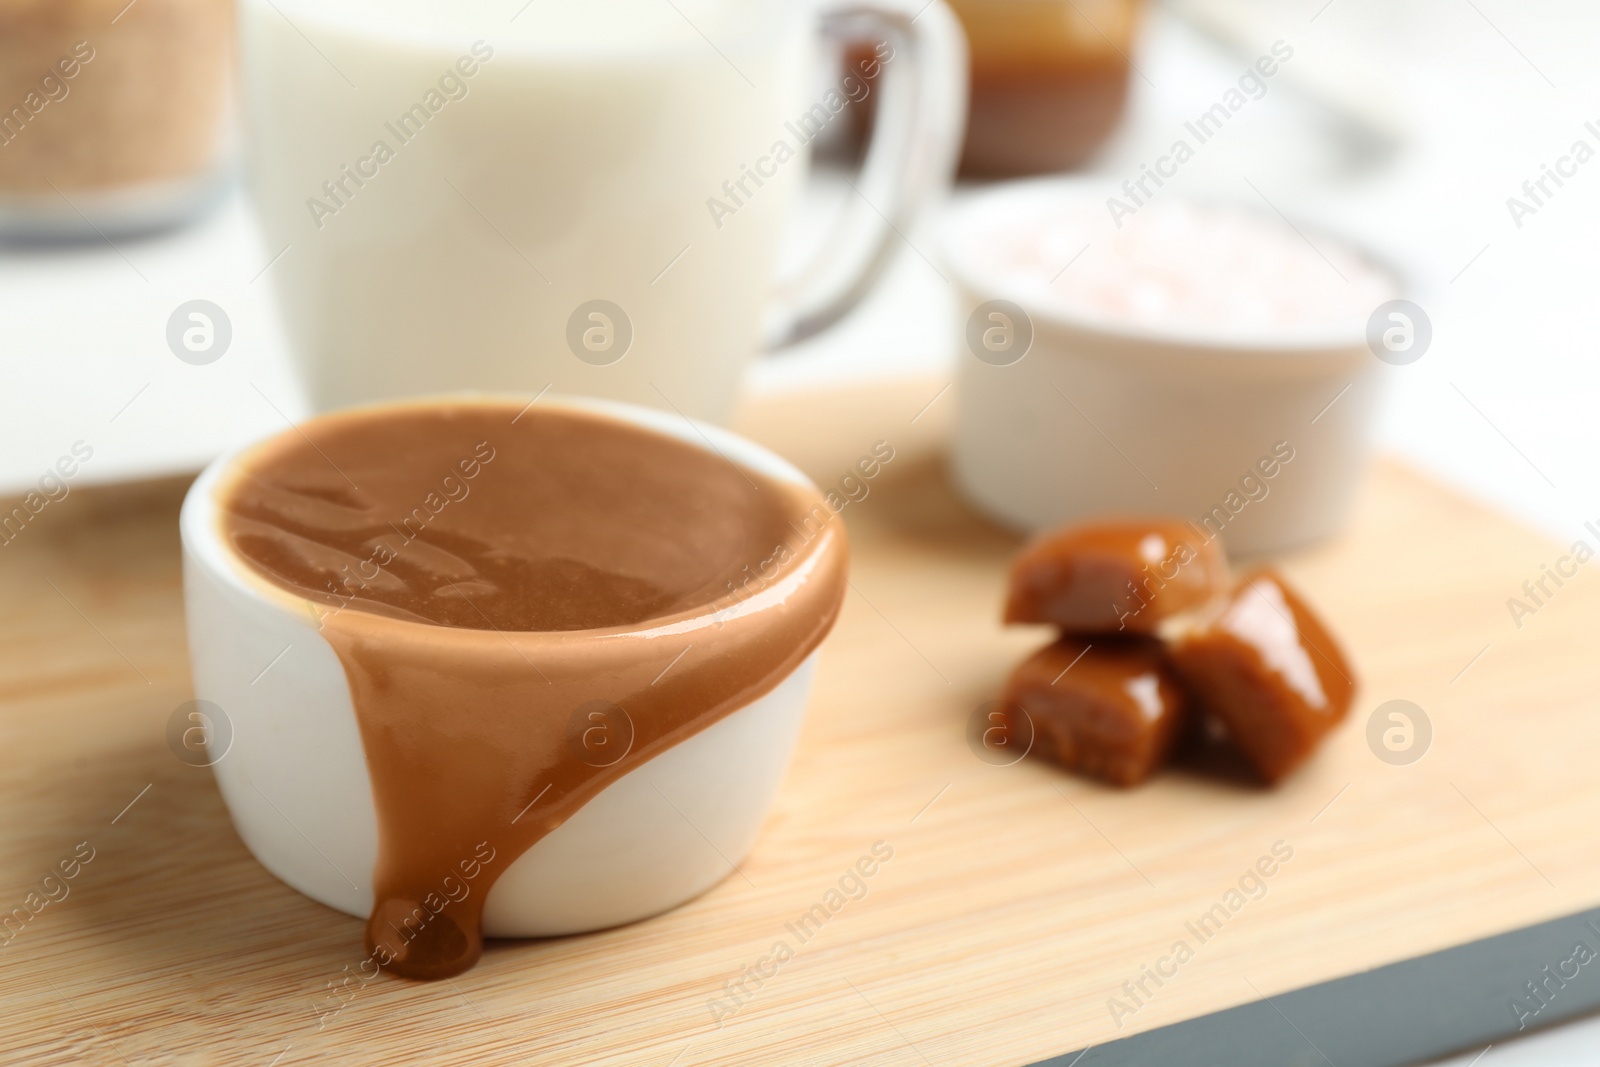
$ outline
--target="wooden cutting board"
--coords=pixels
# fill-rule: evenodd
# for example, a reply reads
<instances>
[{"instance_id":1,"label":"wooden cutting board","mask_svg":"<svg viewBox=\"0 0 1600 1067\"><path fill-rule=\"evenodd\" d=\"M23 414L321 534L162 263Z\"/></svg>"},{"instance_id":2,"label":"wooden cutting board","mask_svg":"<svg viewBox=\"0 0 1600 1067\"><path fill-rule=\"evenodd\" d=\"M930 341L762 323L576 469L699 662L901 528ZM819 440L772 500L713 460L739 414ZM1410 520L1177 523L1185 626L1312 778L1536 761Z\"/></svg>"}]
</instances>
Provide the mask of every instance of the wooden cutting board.
<instances>
[{"instance_id":1,"label":"wooden cutting board","mask_svg":"<svg viewBox=\"0 0 1600 1067\"><path fill-rule=\"evenodd\" d=\"M0 950L0 1060L38 1063L589 1063L622 1065L869 1064L1021 1065L1147 1031L1564 915L1600 902L1600 859L1590 832L1600 808L1597 630L1600 586L1585 566L1517 628L1505 602L1565 550L1391 462L1374 466L1349 534L1284 565L1345 639L1363 680L1355 712L1313 763L1274 792L1215 769L1175 769L1137 792L1110 791L1031 760L999 768L976 759L965 739L969 717L1043 635L996 625L1003 568L1016 540L968 513L947 488L937 446L950 397L931 382L751 404L741 424L832 486L880 439L897 455L844 512L853 544L853 591L824 653L799 753L755 853L706 896L652 921L585 937L492 944L479 967L453 981L425 986L382 977L337 999L328 989L361 959L361 923L303 898L260 868L235 836L209 772L180 763L164 741L169 714L191 695L184 647L176 516L184 482L76 491L44 509L0 555L0 909L20 907L62 861L77 872ZM1380 761L1366 740L1368 714L1391 698L1416 702L1433 727L1427 754L1408 766ZM877 849L870 878L845 874ZM1512 988L1555 960L1532 958ZM1243 878L1277 850L1270 877Z\"/></svg>"}]
</instances>

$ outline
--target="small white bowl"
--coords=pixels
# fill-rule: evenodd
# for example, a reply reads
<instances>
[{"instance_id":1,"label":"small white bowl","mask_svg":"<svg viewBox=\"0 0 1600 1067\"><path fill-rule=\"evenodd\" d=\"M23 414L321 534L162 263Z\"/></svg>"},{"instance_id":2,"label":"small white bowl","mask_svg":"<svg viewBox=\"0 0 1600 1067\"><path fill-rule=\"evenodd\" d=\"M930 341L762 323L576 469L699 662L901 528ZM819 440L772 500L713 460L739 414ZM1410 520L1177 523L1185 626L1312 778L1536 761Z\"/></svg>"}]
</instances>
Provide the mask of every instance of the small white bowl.
<instances>
[{"instance_id":1,"label":"small white bowl","mask_svg":"<svg viewBox=\"0 0 1600 1067\"><path fill-rule=\"evenodd\" d=\"M312 605L250 571L221 538L215 494L243 449L212 462L190 489L180 516L188 635L196 698L219 706L227 721L211 726L213 770L237 832L265 868L305 895L354 916L368 917L373 905L372 876L378 850L377 816L357 721L342 663L320 632ZM484 933L500 937L566 935L640 920L671 908L718 884L749 853L788 765L802 720L815 660L815 653L765 695L625 774L509 865L491 889L484 910ZM774 454L723 429L632 405L604 401L545 398L539 406L567 406L600 413L721 454L763 474L812 487L806 476Z\"/></svg>"},{"instance_id":2,"label":"small white bowl","mask_svg":"<svg viewBox=\"0 0 1600 1067\"><path fill-rule=\"evenodd\" d=\"M1105 247L1118 232L1105 200L1124 191L1093 180L1055 178L1004 184L972 197L950 214L940 234L942 253L957 282L962 325L951 467L959 490L984 513L1013 528L1035 532L1101 512L1182 516L1241 555L1274 552L1323 538L1341 526L1359 482L1381 376L1366 339L1367 314L1395 295L1392 272L1361 255L1352 257L1383 280L1383 295L1355 321L1334 328L1180 329L1132 325L1112 314L1093 314L1049 298L1049 269L1086 270L1065 247L1028 282L992 263L995 234L1027 228L1063 205L1095 207L1103 223L1070 244ZM978 352L976 332L991 324L1012 329L1012 349ZM1349 255L1351 246L1316 235L1316 249ZM1175 191L1166 190L1164 204L1181 200Z\"/></svg>"}]
</instances>

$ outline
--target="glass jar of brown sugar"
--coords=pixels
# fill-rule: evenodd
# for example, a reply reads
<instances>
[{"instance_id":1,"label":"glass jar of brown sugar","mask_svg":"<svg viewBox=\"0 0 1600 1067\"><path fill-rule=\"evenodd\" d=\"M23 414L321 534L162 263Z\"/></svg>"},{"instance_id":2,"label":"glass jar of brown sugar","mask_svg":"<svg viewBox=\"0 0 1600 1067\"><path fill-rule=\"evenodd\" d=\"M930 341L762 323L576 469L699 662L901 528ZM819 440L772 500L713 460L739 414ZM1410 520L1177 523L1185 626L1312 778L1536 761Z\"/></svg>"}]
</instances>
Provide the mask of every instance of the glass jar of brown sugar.
<instances>
[{"instance_id":1,"label":"glass jar of brown sugar","mask_svg":"<svg viewBox=\"0 0 1600 1067\"><path fill-rule=\"evenodd\" d=\"M231 119L234 8L229 0L0 0L0 237L29 238L92 236L152 229L182 221L204 209L221 187Z\"/></svg>"}]
</instances>

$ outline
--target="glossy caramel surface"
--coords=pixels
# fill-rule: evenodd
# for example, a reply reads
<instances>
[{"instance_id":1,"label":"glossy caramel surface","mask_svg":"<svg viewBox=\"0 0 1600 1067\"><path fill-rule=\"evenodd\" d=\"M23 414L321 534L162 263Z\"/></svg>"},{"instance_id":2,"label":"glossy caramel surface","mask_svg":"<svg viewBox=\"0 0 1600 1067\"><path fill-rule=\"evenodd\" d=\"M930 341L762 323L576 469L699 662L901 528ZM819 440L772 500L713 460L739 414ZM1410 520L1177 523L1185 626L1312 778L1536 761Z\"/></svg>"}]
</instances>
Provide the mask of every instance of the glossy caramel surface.
<instances>
[{"instance_id":1,"label":"glossy caramel surface","mask_svg":"<svg viewBox=\"0 0 1600 1067\"><path fill-rule=\"evenodd\" d=\"M1279 781L1307 759L1327 733L1346 717L1356 688L1353 668L1329 630L1304 599L1275 572L1263 569L1248 576L1205 624L1175 642L1170 651L1171 660L1186 685L1220 722L1259 773L1269 782Z\"/></svg>"},{"instance_id":2,"label":"glossy caramel surface","mask_svg":"<svg viewBox=\"0 0 1600 1067\"><path fill-rule=\"evenodd\" d=\"M1198 607L1228 591L1229 570L1219 541L1208 539L1189 524L1175 520L1129 519L1086 522L1045 535L1031 542L1012 564L1004 620L1009 623L1050 623L1072 633L1152 633L1165 618Z\"/></svg>"},{"instance_id":3,"label":"glossy caramel surface","mask_svg":"<svg viewBox=\"0 0 1600 1067\"><path fill-rule=\"evenodd\" d=\"M576 410L534 410L525 414L467 403L392 411L386 409L319 420L272 446L237 476L224 504L231 543L237 551L271 579L320 603L420 622L475 629L563 631L627 625L713 602L784 541L798 506L791 488L736 469L712 451Z\"/></svg>"},{"instance_id":4,"label":"glossy caramel surface","mask_svg":"<svg viewBox=\"0 0 1600 1067\"><path fill-rule=\"evenodd\" d=\"M1136 785L1148 777L1165 759L1179 735L1187 709L1187 696L1169 673L1159 643L1143 638L1097 638L1086 640L1065 637L1041 649L1020 664L1007 682L1002 701L1012 733L1032 736L1032 754L1120 786ZM1021 714L1027 716L1027 725L1015 721Z\"/></svg>"}]
</instances>

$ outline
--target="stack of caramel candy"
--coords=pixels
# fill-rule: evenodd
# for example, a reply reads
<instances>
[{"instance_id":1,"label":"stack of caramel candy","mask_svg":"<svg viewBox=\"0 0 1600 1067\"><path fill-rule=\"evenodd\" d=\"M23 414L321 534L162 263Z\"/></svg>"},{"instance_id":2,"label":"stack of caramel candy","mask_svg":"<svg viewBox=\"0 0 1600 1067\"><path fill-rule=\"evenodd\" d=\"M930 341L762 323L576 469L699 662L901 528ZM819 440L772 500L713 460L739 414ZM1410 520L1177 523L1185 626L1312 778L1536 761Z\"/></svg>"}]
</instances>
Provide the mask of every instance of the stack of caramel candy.
<instances>
[{"instance_id":1,"label":"stack of caramel candy","mask_svg":"<svg viewBox=\"0 0 1600 1067\"><path fill-rule=\"evenodd\" d=\"M1013 565L1004 619L1008 623L1044 623L1059 628L1060 637L1019 664L1004 689L1000 711L1008 737L1031 741L1030 753L1119 786L1134 786L1149 777L1179 745L1210 730L1230 740L1265 781L1276 784L1302 764L1348 712L1354 690L1353 669L1324 624L1280 575L1264 568L1234 579L1218 542L1199 537L1191 526L1177 521L1100 521L1065 528L1027 545Z\"/></svg>"}]
</instances>

